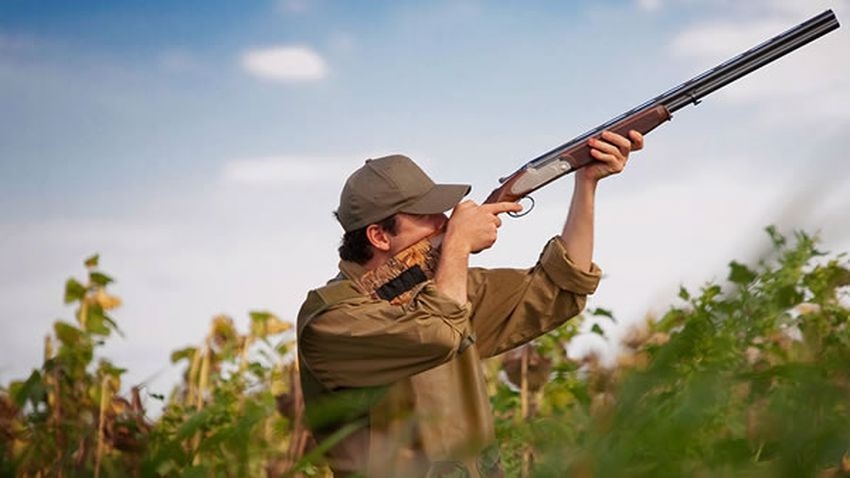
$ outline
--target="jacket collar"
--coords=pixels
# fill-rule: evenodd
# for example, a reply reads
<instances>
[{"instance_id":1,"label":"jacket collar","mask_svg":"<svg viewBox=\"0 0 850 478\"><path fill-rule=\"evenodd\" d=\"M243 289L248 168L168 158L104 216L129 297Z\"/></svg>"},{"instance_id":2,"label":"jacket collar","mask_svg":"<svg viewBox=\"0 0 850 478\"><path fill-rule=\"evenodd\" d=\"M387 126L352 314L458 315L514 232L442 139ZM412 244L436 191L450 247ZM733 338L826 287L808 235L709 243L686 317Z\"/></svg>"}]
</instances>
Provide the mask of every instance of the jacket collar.
<instances>
[{"instance_id":1,"label":"jacket collar","mask_svg":"<svg viewBox=\"0 0 850 478\"><path fill-rule=\"evenodd\" d=\"M354 262L350 261L341 260L339 263L339 270L346 279L357 282L368 270L363 266Z\"/></svg>"}]
</instances>

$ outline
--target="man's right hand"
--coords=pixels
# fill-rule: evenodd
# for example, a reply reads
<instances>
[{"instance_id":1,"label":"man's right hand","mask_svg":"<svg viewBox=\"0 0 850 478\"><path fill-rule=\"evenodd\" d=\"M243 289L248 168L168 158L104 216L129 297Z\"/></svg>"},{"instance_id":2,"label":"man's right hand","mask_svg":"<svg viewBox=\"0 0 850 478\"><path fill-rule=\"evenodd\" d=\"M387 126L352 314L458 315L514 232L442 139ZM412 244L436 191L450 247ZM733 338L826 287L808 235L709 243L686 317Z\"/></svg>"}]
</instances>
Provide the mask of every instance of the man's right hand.
<instances>
[{"instance_id":1,"label":"man's right hand","mask_svg":"<svg viewBox=\"0 0 850 478\"><path fill-rule=\"evenodd\" d=\"M523 206L512 202L504 202L480 205L468 200L460 203L455 208L446 227L446 232L441 248L440 259L434 279L438 289L462 305L467 302L467 284L468 262L470 253L487 249L495 243L497 236L497 229L502 224L498 215L505 212L520 212Z\"/></svg>"},{"instance_id":2,"label":"man's right hand","mask_svg":"<svg viewBox=\"0 0 850 478\"><path fill-rule=\"evenodd\" d=\"M467 253L478 252L490 248L495 242L497 238L497 230L502 222L498 215L507 212L519 212L523 209L520 204L513 202L503 202L479 205L467 199L456 206L449 220L446 230L445 240L447 244L451 242L451 248L455 247Z\"/></svg>"}]
</instances>

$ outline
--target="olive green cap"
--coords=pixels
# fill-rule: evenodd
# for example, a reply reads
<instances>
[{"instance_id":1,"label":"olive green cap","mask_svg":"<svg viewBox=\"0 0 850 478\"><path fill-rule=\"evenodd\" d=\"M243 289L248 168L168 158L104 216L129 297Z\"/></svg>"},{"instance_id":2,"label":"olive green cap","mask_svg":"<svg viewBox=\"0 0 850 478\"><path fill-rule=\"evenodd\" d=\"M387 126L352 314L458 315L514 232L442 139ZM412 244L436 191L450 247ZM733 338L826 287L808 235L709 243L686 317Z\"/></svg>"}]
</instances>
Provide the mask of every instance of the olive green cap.
<instances>
[{"instance_id":1,"label":"olive green cap","mask_svg":"<svg viewBox=\"0 0 850 478\"><path fill-rule=\"evenodd\" d=\"M414 214L432 214L441 213L453 208L471 189L470 185L447 184L435 184L430 177L409 158L402 155L393 155L379 158L366 160L365 164L349 176L342 190L336 216L346 232L354 231L370 224L379 222L399 212Z\"/></svg>"}]
</instances>

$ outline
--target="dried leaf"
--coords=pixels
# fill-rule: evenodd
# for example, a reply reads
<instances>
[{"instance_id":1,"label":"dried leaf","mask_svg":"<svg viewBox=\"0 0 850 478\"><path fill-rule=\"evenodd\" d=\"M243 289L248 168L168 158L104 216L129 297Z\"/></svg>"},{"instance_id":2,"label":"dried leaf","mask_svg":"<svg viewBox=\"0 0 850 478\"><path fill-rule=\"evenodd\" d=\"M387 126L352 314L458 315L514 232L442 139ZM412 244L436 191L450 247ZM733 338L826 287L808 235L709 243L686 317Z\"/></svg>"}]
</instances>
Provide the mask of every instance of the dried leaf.
<instances>
[{"instance_id":1,"label":"dried leaf","mask_svg":"<svg viewBox=\"0 0 850 478\"><path fill-rule=\"evenodd\" d=\"M228 346L236 346L238 335L232 320L231 318L225 315L219 315L214 317L210 334L214 344L220 348L224 348Z\"/></svg>"},{"instance_id":2,"label":"dried leaf","mask_svg":"<svg viewBox=\"0 0 850 478\"><path fill-rule=\"evenodd\" d=\"M120 298L116 296L109 294L103 288L99 288L95 295L95 300L97 304L105 310L111 310L121 306L122 302Z\"/></svg>"},{"instance_id":3,"label":"dried leaf","mask_svg":"<svg viewBox=\"0 0 850 478\"><path fill-rule=\"evenodd\" d=\"M292 324L281 320L275 315L269 312L259 311L253 311L250 313L251 321L251 335L258 338L264 338L270 335L274 335L286 332L292 329Z\"/></svg>"}]
</instances>

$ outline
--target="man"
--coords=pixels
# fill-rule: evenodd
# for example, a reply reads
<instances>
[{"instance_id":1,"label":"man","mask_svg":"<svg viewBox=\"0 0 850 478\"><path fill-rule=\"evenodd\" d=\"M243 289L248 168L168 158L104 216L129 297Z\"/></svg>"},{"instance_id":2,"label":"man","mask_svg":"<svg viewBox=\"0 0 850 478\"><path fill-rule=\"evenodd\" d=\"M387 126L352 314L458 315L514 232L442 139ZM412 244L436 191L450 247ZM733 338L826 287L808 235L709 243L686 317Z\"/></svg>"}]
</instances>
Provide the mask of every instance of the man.
<instances>
[{"instance_id":1,"label":"man","mask_svg":"<svg viewBox=\"0 0 850 478\"><path fill-rule=\"evenodd\" d=\"M643 137L633 130L628 138L609 132L589 142L596 162L576 172L572 201L562 233L547 243L535 267L526 270L469 268L469 254L491 247L496 242L501 213L521 211L521 206L510 202L479 205L464 198L470 186L436 184L408 158L398 155L369 160L346 180L336 215L344 230L339 275L325 286L310 292L298 316L299 361L308 419L318 439L334 443L327 456L336 476L402 477L409 476L501 476L491 411L480 362L526 342L558 326L581 311L600 278L601 271L592 262L594 201L598 181L624 169L630 152L643 148ZM440 231L444 232L434 278L414 286L408 302L397 305L364 293L358 286L361 276L382 266L401 251ZM453 208L450 219L443 213Z\"/></svg>"}]
</instances>

